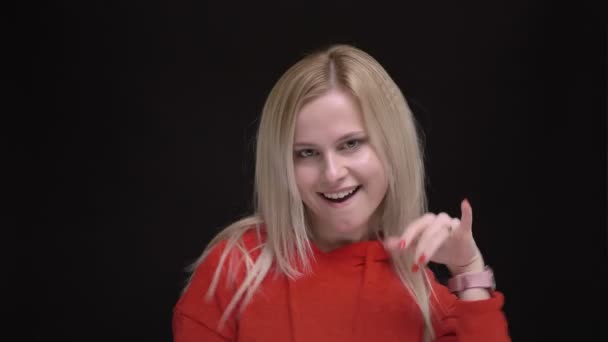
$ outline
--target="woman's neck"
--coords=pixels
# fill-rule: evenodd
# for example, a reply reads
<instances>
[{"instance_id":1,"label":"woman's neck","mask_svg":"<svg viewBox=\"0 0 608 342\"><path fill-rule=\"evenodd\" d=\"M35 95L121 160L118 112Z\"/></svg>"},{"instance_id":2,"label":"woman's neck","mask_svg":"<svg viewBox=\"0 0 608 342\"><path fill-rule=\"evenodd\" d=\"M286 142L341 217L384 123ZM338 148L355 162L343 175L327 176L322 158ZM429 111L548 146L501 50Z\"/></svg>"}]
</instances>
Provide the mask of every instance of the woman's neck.
<instances>
[{"instance_id":1,"label":"woman's neck","mask_svg":"<svg viewBox=\"0 0 608 342\"><path fill-rule=\"evenodd\" d=\"M380 224L380 219L376 212L365 224L357 229L352 229L352 233L348 234L344 234L336 233L336 230L326 223L318 221L311 217L307 220L310 225L311 231L313 236L311 237L319 249L326 252L357 242L382 239L382 231L378 228Z\"/></svg>"},{"instance_id":2,"label":"woman's neck","mask_svg":"<svg viewBox=\"0 0 608 342\"><path fill-rule=\"evenodd\" d=\"M378 239L378 236L368 229L361 234L350 236L329 236L326 234L322 234L320 231L313 229L313 235L311 238L319 249L324 252L329 252L335 249L354 243L363 241L376 240Z\"/></svg>"}]
</instances>

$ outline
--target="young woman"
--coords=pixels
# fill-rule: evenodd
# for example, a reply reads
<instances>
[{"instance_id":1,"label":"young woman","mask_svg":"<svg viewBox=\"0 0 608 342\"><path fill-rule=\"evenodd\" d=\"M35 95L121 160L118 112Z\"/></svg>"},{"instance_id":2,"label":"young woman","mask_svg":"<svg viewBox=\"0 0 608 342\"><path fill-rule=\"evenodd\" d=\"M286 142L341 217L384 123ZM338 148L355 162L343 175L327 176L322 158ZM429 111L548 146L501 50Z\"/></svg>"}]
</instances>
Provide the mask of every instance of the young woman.
<instances>
[{"instance_id":1,"label":"young woman","mask_svg":"<svg viewBox=\"0 0 608 342\"><path fill-rule=\"evenodd\" d=\"M472 208L466 200L461 201L461 218L427 212L422 155L414 118L399 88L376 60L366 53L352 46L336 45L306 57L290 68L274 86L264 106L257 138L255 182L256 213L228 226L211 241L193 267L190 280L174 310L173 327L174 341L510 341L507 324L502 308L504 296L494 289L492 270L486 266L472 235ZM429 261L445 264L453 276L447 286L440 284L426 265Z\"/></svg>"}]
</instances>

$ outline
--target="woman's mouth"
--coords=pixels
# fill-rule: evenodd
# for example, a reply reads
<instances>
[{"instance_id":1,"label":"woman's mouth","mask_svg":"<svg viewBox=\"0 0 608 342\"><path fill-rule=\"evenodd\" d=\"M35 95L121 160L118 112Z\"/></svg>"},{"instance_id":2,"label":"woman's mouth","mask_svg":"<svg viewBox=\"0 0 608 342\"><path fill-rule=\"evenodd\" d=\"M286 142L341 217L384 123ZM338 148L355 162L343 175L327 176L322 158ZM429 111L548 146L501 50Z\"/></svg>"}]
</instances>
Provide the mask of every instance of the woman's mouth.
<instances>
[{"instance_id":1,"label":"woman's mouth","mask_svg":"<svg viewBox=\"0 0 608 342\"><path fill-rule=\"evenodd\" d=\"M320 196L326 200L333 203L341 203L346 201L355 195L361 187L361 185L359 185L349 190L340 192L332 193L319 193Z\"/></svg>"}]
</instances>

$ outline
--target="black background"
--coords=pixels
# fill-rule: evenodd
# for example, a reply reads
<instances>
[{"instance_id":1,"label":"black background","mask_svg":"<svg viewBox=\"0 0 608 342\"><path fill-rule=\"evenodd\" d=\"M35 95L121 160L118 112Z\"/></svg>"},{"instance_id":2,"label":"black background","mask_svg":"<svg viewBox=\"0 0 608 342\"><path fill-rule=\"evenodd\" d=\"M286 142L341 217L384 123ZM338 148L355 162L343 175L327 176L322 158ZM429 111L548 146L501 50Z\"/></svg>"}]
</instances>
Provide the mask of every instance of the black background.
<instances>
[{"instance_id":1,"label":"black background","mask_svg":"<svg viewBox=\"0 0 608 342\"><path fill-rule=\"evenodd\" d=\"M18 76L5 93L18 104L5 114L19 122L4 126L17 162L8 164L16 190L10 204L24 204L25 214L9 213L21 244L10 254L12 298L18 304L12 314L20 324L12 327L26 340L101 341L171 341L171 311L186 278L183 268L195 259L218 229L251 211L254 136L261 107L275 80L308 51L334 43L350 43L370 53L386 68L403 91L424 131L430 210L458 215L458 202L466 196L473 203L475 235L487 261L495 269L499 289L506 294L505 309L514 341L585 339L604 330L606 315L606 26L600 6L587 1L567 6L544 1L452 2L410 2L398 5L342 1L314 4L307 1L272 4L223 2L70 2L39 5L21 4L7 33L13 46L4 50L15 62L4 67Z\"/></svg>"}]
</instances>

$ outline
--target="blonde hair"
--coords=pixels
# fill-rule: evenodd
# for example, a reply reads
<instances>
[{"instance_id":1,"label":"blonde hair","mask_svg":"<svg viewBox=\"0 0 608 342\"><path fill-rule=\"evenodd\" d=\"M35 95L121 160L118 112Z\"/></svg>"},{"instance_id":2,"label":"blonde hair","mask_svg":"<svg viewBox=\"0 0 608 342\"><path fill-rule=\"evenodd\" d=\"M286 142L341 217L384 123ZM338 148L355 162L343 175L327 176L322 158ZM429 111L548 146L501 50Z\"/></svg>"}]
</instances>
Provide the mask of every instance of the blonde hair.
<instances>
[{"instance_id":1,"label":"blonde hair","mask_svg":"<svg viewBox=\"0 0 608 342\"><path fill-rule=\"evenodd\" d=\"M255 176L255 211L253 215L240 220L225 228L210 241L203 253L191 267L193 272L219 242L227 240L207 295L209 299L216 289L224 262L234 248L240 251L245 265L245 277L224 312L220 323L221 327L237 306L243 310L273 265L278 272L294 280L311 270L311 260L314 256L309 240L311 233L304 206L296 185L293 161L293 140L297 113L307 103L336 88L347 92L358 100L371 143L385 167L389 182L388 190L379 208L380 224L375 233L381 233L384 237L399 236L406 225L426 211L426 198L424 186L424 170L422 148L417 132L415 120L401 91L381 65L370 55L352 46L334 44L327 49L310 54L288 69L273 87L264 105L257 136ZM425 272L412 273L407 266L413 263L412 254L391 254L393 268L418 305L424 319L425 340L431 340L434 336L431 320L430 294L432 290ZM255 229L259 235L263 224L267 239L255 248L262 250L255 262L243 244L242 237L247 230Z\"/></svg>"}]
</instances>

